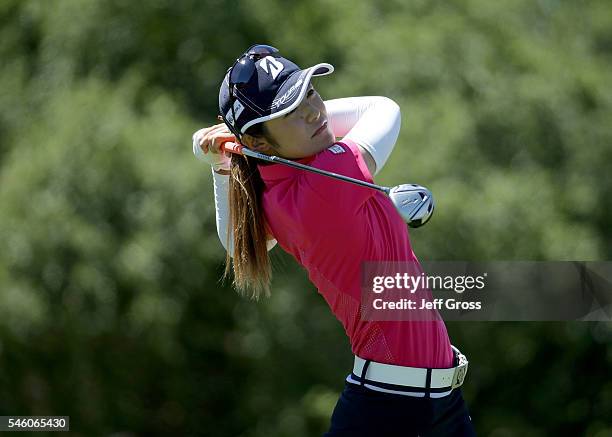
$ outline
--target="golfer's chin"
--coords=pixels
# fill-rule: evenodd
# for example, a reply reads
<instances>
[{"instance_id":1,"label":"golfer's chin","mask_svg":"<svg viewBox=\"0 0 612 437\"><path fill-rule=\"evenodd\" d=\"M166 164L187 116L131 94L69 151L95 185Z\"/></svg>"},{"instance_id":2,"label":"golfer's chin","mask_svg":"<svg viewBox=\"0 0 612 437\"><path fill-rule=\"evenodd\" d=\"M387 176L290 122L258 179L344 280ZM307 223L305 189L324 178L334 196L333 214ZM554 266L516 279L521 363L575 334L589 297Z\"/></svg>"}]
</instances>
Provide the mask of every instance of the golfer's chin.
<instances>
[{"instance_id":1,"label":"golfer's chin","mask_svg":"<svg viewBox=\"0 0 612 437\"><path fill-rule=\"evenodd\" d=\"M309 138L303 145L288 153L285 153L278 155L285 158L294 160L306 158L315 155L331 146L335 142L335 138L329 128L314 137Z\"/></svg>"},{"instance_id":2,"label":"golfer's chin","mask_svg":"<svg viewBox=\"0 0 612 437\"><path fill-rule=\"evenodd\" d=\"M317 153L331 146L335 142L335 138L331 130L332 129L327 128L322 132L311 139L311 141L313 148Z\"/></svg>"}]
</instances>

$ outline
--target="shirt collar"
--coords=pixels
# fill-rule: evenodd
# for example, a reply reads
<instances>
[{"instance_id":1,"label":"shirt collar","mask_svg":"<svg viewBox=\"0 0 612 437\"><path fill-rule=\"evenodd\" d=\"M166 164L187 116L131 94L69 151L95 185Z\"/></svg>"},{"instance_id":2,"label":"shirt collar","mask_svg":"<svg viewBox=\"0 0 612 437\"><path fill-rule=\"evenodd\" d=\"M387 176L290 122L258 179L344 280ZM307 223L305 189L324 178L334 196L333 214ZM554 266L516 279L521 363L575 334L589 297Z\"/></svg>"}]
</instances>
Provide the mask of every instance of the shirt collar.
<instances>
[{"instance_id":1,"label":"shirt collar","mask_svg":"<svg viewBox=\"0 0 612 437\"><path fill-rule=\"evenodd\" d=\"M261 176L264 181L268 181L288 178L294 175L298 172L302 172L305 171L300 169L294 168L283 164L277 163L266 165L258 164L258 168ZM291 161L307 165L311 163L314 159L316 155L312 155L307 157L298 159L292 159Z\"/></svg>"}]
</instances>

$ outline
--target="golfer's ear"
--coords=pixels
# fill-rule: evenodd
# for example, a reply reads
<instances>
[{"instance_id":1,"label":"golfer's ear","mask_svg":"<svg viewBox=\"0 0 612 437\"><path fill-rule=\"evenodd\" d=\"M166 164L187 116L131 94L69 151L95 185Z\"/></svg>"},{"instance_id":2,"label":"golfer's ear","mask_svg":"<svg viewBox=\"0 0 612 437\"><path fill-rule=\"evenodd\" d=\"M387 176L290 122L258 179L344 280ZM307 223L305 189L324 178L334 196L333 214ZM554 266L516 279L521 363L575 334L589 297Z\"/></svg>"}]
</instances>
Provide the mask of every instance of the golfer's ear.
<instances>
[{"instance_id":1,"label":"golfer's ear","mask_svg":"<svg viewBox=\"0 0 612 437\"><path fill-rule=\"evenodd\" d=\"M271 154L274 150L272 146L265 138L261 137L256 137L246 134L242 135L242 142L250 149L262 153L267 154Z\"/></svg>"}]
</instances>

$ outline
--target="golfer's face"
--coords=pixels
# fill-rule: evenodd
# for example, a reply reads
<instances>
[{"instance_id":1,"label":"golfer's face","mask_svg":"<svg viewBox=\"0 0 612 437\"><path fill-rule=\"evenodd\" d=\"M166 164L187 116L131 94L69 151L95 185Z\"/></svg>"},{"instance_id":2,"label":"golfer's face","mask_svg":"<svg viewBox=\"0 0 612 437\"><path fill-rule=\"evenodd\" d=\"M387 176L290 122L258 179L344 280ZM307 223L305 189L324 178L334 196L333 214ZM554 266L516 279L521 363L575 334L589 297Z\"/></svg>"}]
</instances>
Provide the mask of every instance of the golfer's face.
<instances>
[{"instance_id":1,"label":"golfer's face","mask_svg":"<svg viewBox=\"0 0 612 437\"><path fill-rule=\"evenodd\" d=\"M266 128L279 145L278 155L288 158L301 158L313 155L330 146L335 140L332 132L327 123L327 113L322 99L313 87L310 85L301 103L293 111L282 117L266 122Z\"/></svg>"}]
</instances>

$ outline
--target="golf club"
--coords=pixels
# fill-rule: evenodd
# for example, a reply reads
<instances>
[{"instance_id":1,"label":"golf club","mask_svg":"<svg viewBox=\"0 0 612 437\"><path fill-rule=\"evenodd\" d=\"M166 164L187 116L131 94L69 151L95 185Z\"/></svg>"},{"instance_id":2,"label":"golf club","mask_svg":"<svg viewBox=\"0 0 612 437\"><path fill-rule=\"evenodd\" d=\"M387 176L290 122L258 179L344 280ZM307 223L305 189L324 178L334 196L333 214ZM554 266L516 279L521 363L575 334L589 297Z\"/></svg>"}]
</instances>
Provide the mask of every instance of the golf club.
<instances>
[{"instance_id":1,"label":"golf club","mask_svg":"<svg viewBox=\"0 0 612 437\"><path fill-rule=\"evenodd\" d=\"M272 155L266 155L249 149L241 145L231 142L227 142L222 145L222 150L251 157L270 162L282 164L330 177L347 182L377 190L387 195L391 200L395 207L402 217L410 227L415 228L422 226L431 218L434 210L434 201L432 193L426 188L416 184L404 184L393 187L387 187L381 186L335 173L319 169Z\"/></svg>"}]
</instances>

